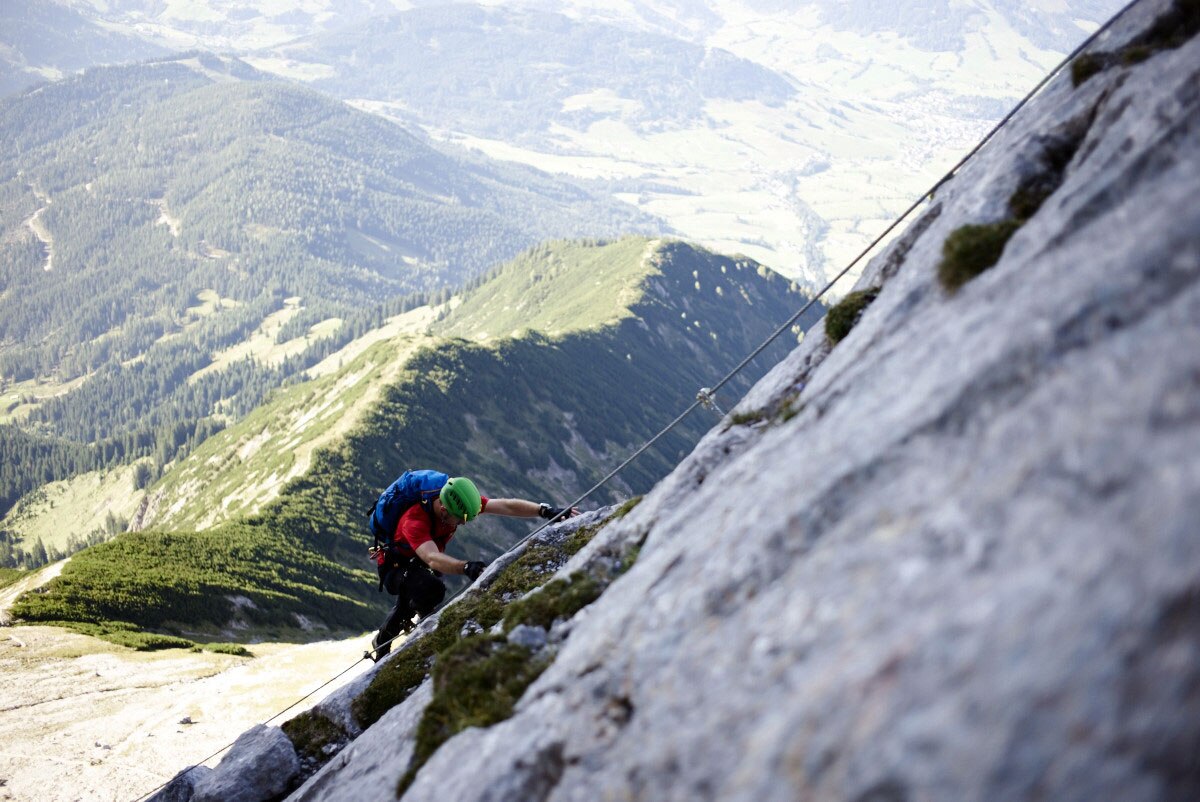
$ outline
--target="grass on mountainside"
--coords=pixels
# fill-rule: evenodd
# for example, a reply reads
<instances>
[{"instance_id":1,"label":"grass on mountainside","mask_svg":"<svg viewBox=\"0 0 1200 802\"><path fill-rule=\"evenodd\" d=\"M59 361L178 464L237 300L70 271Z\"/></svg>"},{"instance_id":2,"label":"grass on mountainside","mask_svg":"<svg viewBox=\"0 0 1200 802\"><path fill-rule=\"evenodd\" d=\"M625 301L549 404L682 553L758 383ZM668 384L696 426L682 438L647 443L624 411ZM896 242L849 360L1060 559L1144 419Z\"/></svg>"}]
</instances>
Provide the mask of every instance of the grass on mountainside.
<instances>
[{"instance_id":1,"label":"grass on mountainside","mask_svg":"<svg viewBox=\"0 0 1200 802\"><path fill-rule=\"evenodd\" d=\"M156 643L154 634L134 629L160 630L166 633L201 630L219 634L234 621L259 630L293 630L298 626L297 613L319 620L341 620L366 630L374 620L377 610L354 598L370 578L363 572L353 572L309 550L278 541L261 524L238 523L203 533L136 532L80 552L46 587L21 596L13 606L12 615L26 622L43 622L74 627L100 627L94 634L139 648L143 642ZM191 639L176 645L192 647Z\"/></svg>"},{"instance_id":2,"label":"grass on mountainside","mask_svg":"<svg viewBox=\"0 0 1200 802\"><path fill-rule=\"evenodd\" d=\"M0 588L14 584L29 575L30 572L22 569L0 568Z\"/></svg>"},{"instance_id":3,"label":"grass on mountainside","mask_svg":"<svg viewBox=\"0 0 1200 802\"><path fill-rule=\"evenodd\" d=\"M428 675L434 656L456 644L467 622L473 622L486 631L504 619L507 605L540 585L572 556L585 546L606 521L578 529L562 543L532 543L481 592L468 594L440 612L438 626L434 632L405 647L401 653L389 659L377 673L369 686L354 701L352 708L356 721L365 729L410 695Z\"/></svg>"},{"instance_id":4,"label":"grass on mountainside","mask_svg":"<svg viewBox=\"0 0 1200 802\"><path fill-rule=\"evenodd\" d=\"M49 377L33 378L11 383L5 381L3 390L0 394L0 425L23 422L45 399L59 396L81 386L89 376L82 376L65 381Z\"/></svg>"},{"instance_id":5,"label":"grass on mountainside","mask_svg":"<svg viewBox=\"0 0 1200 802\"><path fill-rule=\"evenodd\" d=\"M407 357L424 342L421 338L402 337L371 345L338 371L275 392L270 399L239 422L207 439L195 452L151 488L163 506L179 504L181 509L156 519L176 529L209 525L256 509L279 494L284 484L307 469L313 452L357 424L384 384L394 380L402 371Z\"/></svg>"},{"instance_id":6,"label":"grass on mountainside","mask_svg":"<svg viewBox=\"0 0 1200 802\"><path fill-rule=\"evenodd\" d=\"M156 651L168 649L187 649L193 652L209 652L240 657L253 657L253 653L240 644L223 642L213 642L199 643L189 638L167 634L141 631L136 625L125 622L107 621L96 623L86 623L75 621L40 621L42 625L60 626L65 629L137 651Z\"/></svg>"},{"instance_id":7,"label":"grass on mountainside","mask_svg":"<svg viewBox=\"0 0 1200 802\"><path fill-rule=\"evenodd\" d=\"M419 770L445 741L468 727L488 727L509 718L516 703L527 688L551 664L549 659L539 657L526 647L506 642L503 636L480 635L463 639L440 655L432 670L434 696L424 712L415 735L414 752L407 771L398 784L396 792L398 797L406 791Z\"/></svg>"},{"instance_id":8,"label":"grass on mountainside","mask_svg":"<svg viewBox=\"0 0 1200 802\"><path fill-rule=\"evenodd\" d=\"M480 288L467 294L462 304L445 319L431 327L434 333L471 339L493 339L517 335L528 329L551 335L597 328L629 315L629 307L641 297L643 281L647 273L642 260L649 255L650 240L643 237L626 237L613 242L595 241L550 242L530 249L506 264Z\"/></svg>"},{"instance_id":9,"label":"grass on mountainside","mask_svg":"<svg viewBox=\"0 0 1200 802\"><path fill-rule=\"evenodd\" d=\"M506 634L517 626L526 625L549 629L556 619L570 617L599 597L602 588L595 580L578 572L567 579L554 580L544 586L536 593L515 601L509 605L503 620L503 630Z\"/></svg>"},{"instance_id":10,"label":"grass on mountainside","mask_svg":"<svg viewBox=\"0 0 1200 802\"><path fill-rule=\"evenodd\" d=\"M614 579L630 569L637 559L645 536L633 543L607 547L588 570L545 584L546 579L586 546L605 525L624 516L640 501L640 497L628 500L604 520L577 529L560 542L533 542L495 577L487 587L474 588L439 612L437 628L402 644L380 667L367 687L351 702L351 713L363 730L408 698L428 677L433 676L433 696L418 725L413 758L396 791L401 796L422 766L444 741L469 726L488 726L508 718L523 692L552 661L554 654L507 643L502 635L485 633L498 627L505 634L521 624L549 629L558 619L568 619L597 598ZM317 709L296 717L282 726L301 754L306 777L330 759L348 740L345 732Z\"/></svg>"},{"instance_id":11,"label":"grass on mountainside","mask_svg":"<svg viewBox=\"0 0 1200 802\"><path fill-rule=\"evenodd\" d=\"M24 495L0 521L0 527L8 532L13 546L29 552L39 540L51 555L51 561L74 553L86 545L108 539L127 528L128 523L135 515L144 495L134 487L138 464L89 471L65 480L47 483L36 491Z\"/></svg>"},{"instance_id":12,"label":"grass on mountainside","mask_svg":"<svg viewBox=\"0 0 1200 802\"><path fill-rule=\"evenodd\" d=\"M303 774L310 775L322 766L338 751L350 741L350 737L342 727L317 710L311 709L283 723L281 728L291 741L301 761Z\"/></svg>"},{"instance_id":13,"label":"grass on mountainside","mask_svg":"<svg viewBox=\"0 0 1200 802\"><path fill-rule=\"evenodd\" d=\"M456 621L459 637L439 651L432 664L433 697L422 715L414 737L414 751L408 769L397 785L397 797L405 792L420 769L445 741L469 727L488 727L509 718L523 693L553 661L553 653L507 642L504 634L486 634L492 628L483 621L477 621L484 633L471 635ZM569 619L600 596L614 577L601 578L577 571L570 578L555 580L520 598L502 605L501 631L506 634L521 625L550 629L555 621ZM626 571L637 557L625 555L616 563L618 572ZM590 528L586 535L588 539L611 518Z\"/></svg>"}]
</instances>

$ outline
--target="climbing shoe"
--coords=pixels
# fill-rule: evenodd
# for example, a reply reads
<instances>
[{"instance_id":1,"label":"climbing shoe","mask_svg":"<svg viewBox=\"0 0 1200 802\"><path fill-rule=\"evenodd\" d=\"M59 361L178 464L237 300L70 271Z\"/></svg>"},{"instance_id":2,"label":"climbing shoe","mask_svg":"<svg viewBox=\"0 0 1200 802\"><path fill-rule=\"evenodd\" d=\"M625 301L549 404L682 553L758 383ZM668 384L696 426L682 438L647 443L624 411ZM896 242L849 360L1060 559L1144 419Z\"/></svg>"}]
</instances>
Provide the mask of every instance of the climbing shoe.
<instances>
[{"instance_id":1,"label":"climbing shoe","mask_svg":"<svg viewBox=\"0 0 1200 802\"><path fill-rule=\"evenodd\" d=\"M381 637L383 633L377 632L373 637L371 643L371 650L366 652L364 656L375 662L377 662L391 652L391 639L383 639L381 644Z\"/></svg>"}]
</instances>

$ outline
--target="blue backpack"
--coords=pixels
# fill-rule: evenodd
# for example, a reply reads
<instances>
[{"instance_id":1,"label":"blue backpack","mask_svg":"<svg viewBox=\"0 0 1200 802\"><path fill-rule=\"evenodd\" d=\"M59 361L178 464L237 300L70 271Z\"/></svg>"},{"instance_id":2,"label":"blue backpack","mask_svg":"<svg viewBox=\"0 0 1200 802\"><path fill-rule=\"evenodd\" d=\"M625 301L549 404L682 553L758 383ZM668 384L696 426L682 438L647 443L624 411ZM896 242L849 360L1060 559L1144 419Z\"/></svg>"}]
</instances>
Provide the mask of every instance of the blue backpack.
<instances>
[{"instance_id":1,"label":"blue backpack","mask_svg":"<svg viewBox=\"0 0 1200 802\"><path fill-rule=\"evenodd\" d=\"M381 494L369 512L369 521L376 547L386 548L391 545L400 517L413 505L419 503L432 514L431 503L449 479L447 474L432 470L407 470L387 488Z\"/></svg>"}]
</instances>

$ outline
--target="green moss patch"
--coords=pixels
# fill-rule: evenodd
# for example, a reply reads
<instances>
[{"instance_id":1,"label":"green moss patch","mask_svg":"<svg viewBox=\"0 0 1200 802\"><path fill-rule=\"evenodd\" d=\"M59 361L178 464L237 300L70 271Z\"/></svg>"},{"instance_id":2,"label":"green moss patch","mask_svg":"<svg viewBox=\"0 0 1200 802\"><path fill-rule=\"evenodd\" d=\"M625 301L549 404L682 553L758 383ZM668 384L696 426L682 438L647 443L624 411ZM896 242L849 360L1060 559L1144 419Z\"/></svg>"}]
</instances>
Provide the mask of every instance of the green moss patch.
<instances>
[{"instance_id":1,"label":"green moss patch","mask_svg":"<svg viewBox=\"0 0 1200 802\"><path fill-rule=\"evenodd\" d=\"M966 225L957 229L949 235L943 245L943 258L938 268L938 277L944 289L953 292L992 266L999 260L1008 241L1022 224L1016 220L1006 220L995 223L978 225Z\"/></svg>"},{"instance_id":2,"label":"green moss patch","mask_svg":"<svg viewBox=\"0 0 1200 802\"><path fill-rule=\"evenodd\" d=\"M437 629L430 636L435 651L439 652L452 646L460 639L462 630L468 622L473 622L484 630L488 630L503 618L505 606L493 593L484 592L475 596L465 598L456 604L446 608L441 614Z\"/></svg>"},{"instance_id":3,"label":"green moss patch","mask_svg":"<svg viewBox=\"0 0 1200 802\"><path fill-rule=\"evenodd\" d=\"M1108 53L1083 53L1071 62L1071 71L1073 86L1077 88L1095 75L1110 67L1114 60Z\"/></svg>"},{"instance_id":4,"label":"green moss patch","mask_svg":"<svg viewBox=\"0 0 1200 802\"><path fill-rule=\"evenodd\" d=\"M510 599L515 596L521 595L540 585L565 562L566 556L559 546L538 543L530 545L523 554L501 572L485 592L501 600Z\"/></svg>"},{"instance_id":5,"label":"green moss patch","mask_svg":"<svg viewBox=\"0 0 1200 802\"><path fill-rule=\"evenodd\" d=\"M778 414L779 423L786 423L801 413L807 404L799 400L799 394L797 393L786 400L782 405Z\"/></svg>"},{"instance_id":6,"label":"green moss patch","mask_svg":"<svg viewBox=\"0 0 1200 802\"><path fill-rule=\"evenodd\" d=\"M623 518L636 507L638 506L645 497L640 495L629 499L619 506L614 512L612 516L614 520Z\"/></svg>"},{"instance_id":7,"label":"green moss patch","mask_svg":"<svg viewBox=\"0 0 1200 802\"><path fill-rule=\"evenodd\" d=\"M1044 203L1062 185L1067 167L1075 156L1086 134L1086 126L1074 126L1072 130L1043 140L1038 158L1039 168L1024 177L1008 200L1009 219L987 224L962 226L951 233L943 244L943 257L938 269L938 278L946 291L953 292L992 266L999 260L1008 241L1021 226L1037 213Z\"/></svg>"},{"instance_id":8,"label":"green moss patch","mask_svg":"<svg viewBox=\"0 0 1200 802\"><path fill-rule=\"evenodd\" d=\"M623 553L620 565L620 572L625 573L637 562L644 542L639 542Z\"/></svg>"},{"instance_id":9,"label":"green moss patch","mask_svg":"<svg viewBox=\"0 0 1200 802\"><path fill-rule=\"evenodd\" d=\"M1158 52L1178 48L1200 33L1200 0L1175 0L1171 7L1156 19L1150 28L1116 52L1096 52L1082 54L1071 63L1071 72L1074 86L1078 87L1096 74L1116 65L1131 66L1146 60Z\"/></svg>"},{"instance_id":10,"label":"green moss patch","mask_svg":"<svg viewBox=\"0 0 1200 802\"><path fill-rule=\"evenodd\" d=\"M430 670L433 653L432 638L423 638L409 645L385 663L375 675L367 688L352 701L351 710L356 722L364 729L378 721L388 710L404 701L424 681Z\"/></svg>"},{"instance_id":11,"label":"green moss patch","mask_svg":"<svg viewBox=\"0 0 1200 802\"><path fill-rule=\"evenodd\" d=\"M825 320L825 330L830 342L835 344L841 341L855 326L868 306L875 300L879 293L880 288L869 288L850 293L839 303L829 310Z\"/></svg>"},{"instance_id":12,"label":"green moss patch","mask_svg":"<svg viewBox=\"0 0 1200 802\"><path fill-rule=\"evenodd\" d=\"M317 710L309 710L282 724L281 728L291 741L302 763L302 773L306 776L310 776L350 741L350 737L342 727Z\"/></svg>"},{"instance_id":13,"label":"green moss patch","mask_svg":"<svg viewBox=\"0 0 1200 802\"><path fill-rule=\"evenodd\" d=\"M529 649L505 642L502 638L479 636L465 639L440 655L433 672L434 695L417 728L413 758L397 789L397 796L402 795L423 765L445 741L469 727L488 727L510 717L517 701L529 686L549 665L549 661L537 658Z\"/></svg>"},{"instance_id":14,"label":"green moss patch","mask_svg":"<svg viewBox=\"0 0 1200 802\"><path fill-rule=\"evenodd\" d=\"M491 585L442 610L436 631L414 642L383 665L365 691L352 704L352 712L360 726L368 727L394 706L404 701L432 673L435 694L417 729L415 755L397 791L403 793L427 759L448 738L470 726L489 726L507 718L524 690L549 665L550 659L536 656L526 648L507 643L502 636L484 635L463 636L469 622L486 631L502 621L505 633L521 623L547 628L558 618L571 616L600 596L604 583L581 572L566 580L555 580L527 598L520 598L542 584L573 555L583 548L610 519L591 526L579 528L560 543L533 543L495 578Z\"/></svg>"},{"instance_id":15,"label":"green moss patch","mask_svg":"<svg viewBox=\"0 0 1200 802\"><path fill-rule=\"evenodd\" d=\"M1050 180L1044 173L1022 182L1010 198L1009 203L1009 209L1015 220L1023 222L1032 217L1056 189L1061 181Z\"/></svg>"},{"instance_id":16,"label":"green moss patch","mask_svg":"<svg viewBox=\"0 0 1200 802\"><path fill-rule=\"evenodd\" d=\"M581 572L576 572L567 580L559 579L549 583L539 590L509 605L504 618L504 631L508 632L522 624L548 629L558 618L569 618L599 597L602 589L596 580Z\"/></svg>"},{"instance_id":17,"label":"green moss patch","mask_svg":"<svg viewBox=\"0 0 1200 802\"><path fill-rule=\"evenodd\" d=\"M582 550L609 521L624 516L620 509L624 509L626 513L641 500L640 496L626 503L628 509L624 506L616 511L609 517L589 526L580 527L563 541L561 548L564 556L569 559Z\"/></svg>"},{"instance_id":18,"label":"green moss patch","mask_svg":"<svg viewBox=\"0 0 1200 802\"><path fill-rule=\"evenodd\" d=\"M767 412L763 409L758 409L745 412L735 413L730 417L731 424L739 426L744 425L748 425L764 421L767 417Z\"/></svg>"}]
</instances>

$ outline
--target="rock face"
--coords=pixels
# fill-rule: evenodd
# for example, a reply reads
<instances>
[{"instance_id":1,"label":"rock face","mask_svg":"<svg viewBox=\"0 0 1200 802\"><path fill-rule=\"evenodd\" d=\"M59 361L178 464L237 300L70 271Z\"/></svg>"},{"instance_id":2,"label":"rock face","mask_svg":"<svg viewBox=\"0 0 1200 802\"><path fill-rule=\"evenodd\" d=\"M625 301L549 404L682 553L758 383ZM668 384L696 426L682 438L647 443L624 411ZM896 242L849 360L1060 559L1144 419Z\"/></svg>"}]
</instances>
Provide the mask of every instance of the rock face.
<instances>
[{"instance_id":1,"label":"rock face","mask_svg":"<svg viewBox=\"0 0 1200 802\"><path fill-rule=\"evenodd\" d=\"M850 333L834 348L816 329L632 512L608 525L558 573L590 572L610 554L644 540L637 563L567 623L554 661L522 695L510 718L487 728L468 728L441 744L407 787L404 800L917 800L1180 800L1200 798L1200 196L1200 40L1160 49L1145 35L1172 4L1143 0L1095 45L1111 55L1133 44L1138 54L1099 60L1104 68L1087 76L1060 75L933 199L920 218L866 269L859 286L882 288ZM391 799L413 749L414 722L431 697L424 687L366 731L306 786L303 799ZM950 293L937 278L945 241L963 228L1003 222L1014 230L995 265Z\"/></svg>"},{"instance_id":2,"label":"rock face","mask_svg":"<svg viewBox=\"0 0 1200 802\"><path fill-rule=\"evenodd\" d=\"M288 737L278 728L259 725L244 733L236 740L215 770L202 766L194 767L180 773L165 787L151 798L150 802L248 802L278 798L287 790L300 769L300 762Z\"/></svg>"},{"instance_id":3,"label":"rock face","mask_svg":"<svg viewBox=\"0 0 1200 802\"><path fill-rule=\"evenodd\" d=\"M485 730L467 730L443 746L418 775L405 800L597 800L1200 799L1200 281L1200 42L1195 39L1128 68L1112 67L1076 86L1062 74L975 160L939 191L926 217L869 267L859 286L883 285L881 293L847 338L831 351L814 335L734 412L767 411L764 422L714 431L679 469L601 539L649 535L637 565L582 614L556 661L527 692L512 719ZM934 277L946 237L959 227L1007 218L1009 199L1061 139L1075 146L1055 191L1009 241L998 264L950 295ZM1144 2L1096 46L1113 52L1152 24L1168 4Z\"/></svg>"}]
</instances>

